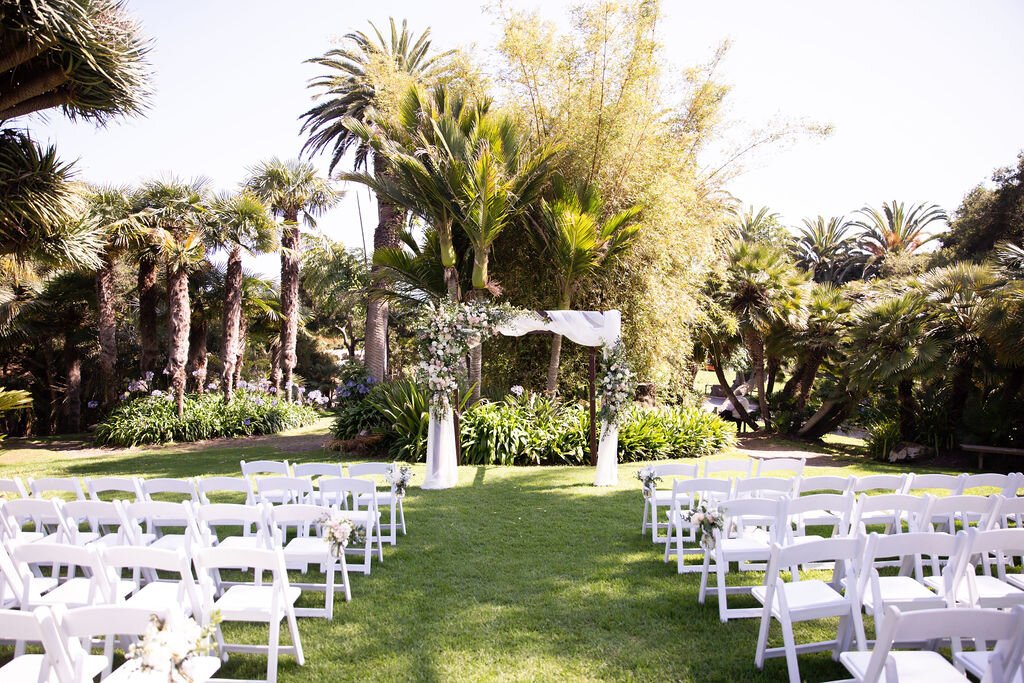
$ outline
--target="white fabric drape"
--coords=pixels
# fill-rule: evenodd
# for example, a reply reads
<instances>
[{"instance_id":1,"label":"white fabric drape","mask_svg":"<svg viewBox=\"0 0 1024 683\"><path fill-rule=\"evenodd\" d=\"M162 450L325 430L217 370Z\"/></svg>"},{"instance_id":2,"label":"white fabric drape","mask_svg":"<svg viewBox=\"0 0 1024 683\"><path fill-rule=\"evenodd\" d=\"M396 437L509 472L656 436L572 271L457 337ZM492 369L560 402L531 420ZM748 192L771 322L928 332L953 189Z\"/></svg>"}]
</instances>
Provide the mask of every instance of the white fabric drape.
<instances>
[{"instance_id":1,"label":"white fabric drape","mask_svg":"<svg viewBox=\"0 0 1024 683\"><path fill-rule=\"evenodd\" d=\"M456 486L458 476L457 469L457 456L455 442L453 410L449 407L444 413L441 419L437 420L431 410L427 442L427 474L422 485L422 489L442 489Z\"/></svg>"},{"instance_id":2,"label":"white fabric drape","mask_svg":"<svg viewBox=\"0 0 1024 683\"><path fill-rule=\"evenodd\" d=\"M618 310L594 311L551 310L542 312L546 318L529 315L516 318L499 329L499 333L506 336L521 336L533 331L545 331L558 334L580 345L591 347L601 347L603 353L607 353L609 348L617 342L621 334L621 314ZM441 420L437 420L431 410L427 449L427 476L421 488L428 489L450 488L457 483L457 466L453 414L450 408ZM617 482L617 460L618 428L603 421L600 425L600 436L595 486L614 486Z\"/></svg>"}]
</instances>

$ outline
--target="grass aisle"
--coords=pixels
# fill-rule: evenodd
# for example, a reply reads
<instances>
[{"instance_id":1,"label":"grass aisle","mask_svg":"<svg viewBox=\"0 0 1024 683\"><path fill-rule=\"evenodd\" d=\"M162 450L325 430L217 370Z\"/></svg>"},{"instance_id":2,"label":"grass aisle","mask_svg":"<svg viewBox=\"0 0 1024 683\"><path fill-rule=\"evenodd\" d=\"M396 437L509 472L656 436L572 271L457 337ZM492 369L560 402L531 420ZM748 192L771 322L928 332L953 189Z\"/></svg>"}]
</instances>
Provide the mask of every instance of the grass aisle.
<instances>
[{"instance_id":1,"label":"grass aisle","mask_svg":"<svg viewBox=\"0 0 1024 683\"><path fill-rule=\"evenodd\" d=\"M785 680L785 665L782 659L770 660L764 673L753 665L757 620L737 620L721 625L713 599L706 606L697 605L698 575L678 576L653 545L639 534L641 503L634 465L623 465L618 488L594 489L592 468L461 467L458 488L427 492L413 486L405 502L410 533L395 548L385 548L385 563L374 565L372 576L353 575L353 602L336 604L335 620L301 619L299 625L308 664L299 668L291 657L282 658L279 681L404 680L605 680L698 681ZM77 458L68 452L16 451L0 455L0 475L139 475L143 476L238 475L238 460L287 457L294 461L314 461L325 457L310 438L322 430L302 430L269 441L203 449L181 446ZM803 678L814 681L842 678L843 670L826 654L801 656ZM265 666L263 657L235 655L222 672L229 677L258 677ZM800 626L797 641L824 636L823 628ZM266 642L266 630L244 628L246 640ZM308 593L301 602L313 606L323 597ZM424 466L416 466L414 485L423 481ZM782 644L777 627L772 629L772 644ZM849 473L863 473L862 467L849 467ZM738 597L736 605L755 603Z\"/></svg>"}]
</instances>

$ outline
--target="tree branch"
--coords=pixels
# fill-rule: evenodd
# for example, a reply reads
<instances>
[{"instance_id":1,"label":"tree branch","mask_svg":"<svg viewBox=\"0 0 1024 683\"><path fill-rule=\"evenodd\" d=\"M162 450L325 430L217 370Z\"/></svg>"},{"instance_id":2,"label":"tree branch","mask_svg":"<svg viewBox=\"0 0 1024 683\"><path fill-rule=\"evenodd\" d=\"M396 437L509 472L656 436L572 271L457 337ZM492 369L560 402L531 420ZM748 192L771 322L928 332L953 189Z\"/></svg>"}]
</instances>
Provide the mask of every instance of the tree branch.
<instances>
[{"instance_id":1,"label":"tree branch","mask_svg":"<svg viewBox=\"0 0 1024 683\"><path fill-rule=\"evenodd\" d=\"M64 105L70 104L72 98L70 92L63 90L59 90L38 96L15 106L7 110L0 111L0 121L26 115L34 112L53 108Z\"/></svg>"},{"instance_id":2,"label":"tree branch","mask_svg":"<svg viewBox=\"0 0 1024 683\"><path fill-rule=\"evenodd\" d=\"M9 112L18 106L53 91L68 81L68 76L61 68L54 68L44 72L30 81L18 87L14 91L0 95L0 118L13 118Z\"/></svg>"}]
</instances>

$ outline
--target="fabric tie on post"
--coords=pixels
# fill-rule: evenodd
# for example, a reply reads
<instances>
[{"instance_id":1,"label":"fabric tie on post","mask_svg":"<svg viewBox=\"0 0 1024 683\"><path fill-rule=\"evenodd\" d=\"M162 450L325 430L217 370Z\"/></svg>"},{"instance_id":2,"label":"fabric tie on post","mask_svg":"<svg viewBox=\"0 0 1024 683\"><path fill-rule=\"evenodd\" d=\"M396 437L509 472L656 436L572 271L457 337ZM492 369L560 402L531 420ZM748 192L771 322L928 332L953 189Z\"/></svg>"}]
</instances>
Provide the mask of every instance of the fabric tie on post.
<instances>
[{"instance_id":1,"label":"fabric tie on post","mask_svg":"<svg viewBox=\"0 0 1024 683\"><path fill-rule=\"evenodd\" d=\"M454 420L452 408L448 406L439 421L431 410L429 421L427 444L427 473L421 488L426 489L442 489L455 487L458 477L454 427Z\"/></svg>"},{"instance_id":2,"label":"fabric tie on post","mask_svg":"<svg viewBox=\"0 0 1024 683\"><path fill-rule=\"evenodd\" d=\"M595 486L614 486L618 484L617 464L618 426L602 421L601 428L595 479Z\"/></svg>"}]
</instances>

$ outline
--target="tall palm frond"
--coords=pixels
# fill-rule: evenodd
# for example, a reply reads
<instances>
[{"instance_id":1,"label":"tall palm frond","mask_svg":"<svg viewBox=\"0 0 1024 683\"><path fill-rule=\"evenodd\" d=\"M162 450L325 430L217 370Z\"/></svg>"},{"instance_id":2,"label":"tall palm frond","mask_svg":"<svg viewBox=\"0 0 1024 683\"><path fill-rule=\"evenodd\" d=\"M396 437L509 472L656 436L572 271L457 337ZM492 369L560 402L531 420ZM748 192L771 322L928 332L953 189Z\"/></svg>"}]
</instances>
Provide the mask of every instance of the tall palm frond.
<instances>
[{"instance_id":1,"label":"tall palm frond","mask_svg":"<svg viewBox=\"0 0 1024 683\"><path fill-rule=\"evenodd\" d=\"M860 240L861 246L878 258L897 253L913 253L922 246L936 238L937 234L928 235L925 230L935 222L948 222L948 214L936 204L912 204L908 207L902 202L883 202L881 210L868 206L857 211L862 217L852 223L863 231Z\"/></svg>"}]
</instances>

